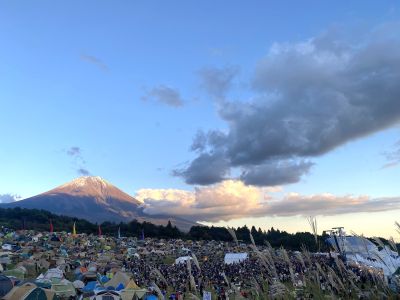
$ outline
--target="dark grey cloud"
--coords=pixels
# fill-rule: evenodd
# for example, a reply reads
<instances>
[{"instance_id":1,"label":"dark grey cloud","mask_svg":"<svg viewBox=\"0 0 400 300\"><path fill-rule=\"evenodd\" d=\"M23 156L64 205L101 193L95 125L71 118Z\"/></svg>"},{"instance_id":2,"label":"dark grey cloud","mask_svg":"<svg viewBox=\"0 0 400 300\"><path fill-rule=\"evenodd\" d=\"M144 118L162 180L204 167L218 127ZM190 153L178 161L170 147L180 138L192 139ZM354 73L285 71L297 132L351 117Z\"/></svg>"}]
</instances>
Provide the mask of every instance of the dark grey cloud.
<instances>
[{"instance_id":1,"label":"dark grey cloud","mask_svg":"<svg viewBox=\"0 0 400 300\"><path fill-rule=\"evenodd\" d=\"M210 68L212 67L204 68L199 71L201 82L201 86L212 96L219 98L224 98L226 94L232 86L233 82L239 71L239 67L230 66L222 68Z\"/></svg>"},{"instance_id":2,"label":"dark grey cloud","mask_svg":"<svg viewBox=\"0 0 400 300\"><path fill-rule=\"evenodd\" d=\"M10 203L18 200L22 198L18 195L12 194L0 194L0 203Z\"/></svg>"},{"instance_id":3,"label":"dark grey cloud","mask_svg":"<svg viewBox=\"0 0 400 300\"><path fill-rule=\"evenodd\" d=\"M70 147L70 148L66 150L66 153L71 156L80 156L81 154L81 149L79 147L73 146L75 147Z\"/></svg>"},{"instance_id":4,"label":"dark grey cloud","mask_svg":"<svg viewBox=\"0 0 400 300\"><path fill-rule=\"evenodd\" d=\"M83 152L81 148L77 146L73 146L65 150L66 154L72 158L71 162L79 176L87 176L91 175L90 171L87 170L84 166L86 165L86 161L83 157Z\"/></svg>"},{"instance_id":5,"label":"dark grey cloud","mask_svg":"<svg viewBox=\"0 0 400 300\"><path fill-rule=\"evenodd\" d=\"M275 168L262 170L265 163L283 166L295 162L298 166L303 159L308 160L326 153L352 140L366 136L392 126L400 121L400 25L396 24L387 29L383 26L376 30L349 39L340 34L329 32L301 43L273 45L266 57L257 64L252 82L252 90L254 94L250 101L239 102L225 101L220 105L219 112L228 125L228 129L219 139L220 144L212 144L206 139L192 147L198 152L198 157L204 157L205 153L219 153L228 169L237 168L244 170L243 179L253 178L255 182L262 183L274 182L274 184L287 183L287 176L282 176L280 180L271 180L272 173L281 174ZM293 180L308 172L308 168L293 168L286 171L295 173L288 175ZM204 171L197 166L196 170L204 175L207 170L213 170L208 166ZM210 131L205 137L209 136L218 131ZM195 170L190 163L187 170ZM265 170L265 180L260 179ZM196 135L195 142L200 139ZM219 181L218 175L215 182Z\"/></svg>"},{"instance_id":6,"label":"dark grey cloud","mask_svg":"<svg viewBox=\"0 0 400 300\"><path fill-rule=\"evenodd\" d=\"M163 85L159 85L159 86L154 87L147 91L141 98L143 101L147 101L152 100L156 102L160 103L173 107L180 107L184 105L184 101L181 96L179 91L178 90L168 86Z\"/></svg>"},{"instance_id":7,"label":"dark grey cloud","mask_svg":"<svg viewBox=\"0 0 400 300\"><path fill-rule=\"evenodd\" d=\"M191 162L190 166L184 169L177 169L173 171L173 176L179 176L185 179L186 183L191 184L195 184L206 185L221 181L227 178L229 174L229 163L225 159L223 155L219 153L215 153L211 154L207 153L201 153L196 159Z\"/></svg>"},{"instance_id":8,"label":"dark grey cloud","mask_svg":"<svg viewBox=\"0 0 400 300\"><path fill-rule=\"evenodd\" d=\"M240 178L245 184L259 186L273 186L278 185L295 183L300 181L302 175L308 173L313 163L305 161L271 161L265 163L261 165L251 166L245 167L240 177Z\"/></svg>"},{"instance_id":9,"label":"dark grey cloud","mask_svg":"<svg viewBox=\"0 0 400 300\"><path fill-rule=\"evenodd\" d=\"M77 169L78 176L79 175L84 176L88 176L92 174L88 171L89 170L82 168L81 168Z\"/></svg>"},{"instance_id":10,"label":"dark grey cloud","mask_svg":"<svg viewBox=\"0 0 400 300\"><path fill-rule=\"evenodd\" d=\"M190 148L191 151L195 151L202 152L207 150L208 149L213 150L211 149L217 148L223 146L226 141L226 135L221 131L216 130L210 131L206 133L204 131L200 130L196 133L196 134L193 140L192 144Z\"/></svg>"},{"instance_id":11,"label":"dark grey cloud","mask_svg":"<svg viewBox=\"0 0 400 300\"><path fill-rule=\"evenodd\" d=\"M94 56L90 55L82 54L80 57L82 60L92 64L96 66L103 71L109 71L109 67L100 59Z\"/></svg>"}]
</instances>

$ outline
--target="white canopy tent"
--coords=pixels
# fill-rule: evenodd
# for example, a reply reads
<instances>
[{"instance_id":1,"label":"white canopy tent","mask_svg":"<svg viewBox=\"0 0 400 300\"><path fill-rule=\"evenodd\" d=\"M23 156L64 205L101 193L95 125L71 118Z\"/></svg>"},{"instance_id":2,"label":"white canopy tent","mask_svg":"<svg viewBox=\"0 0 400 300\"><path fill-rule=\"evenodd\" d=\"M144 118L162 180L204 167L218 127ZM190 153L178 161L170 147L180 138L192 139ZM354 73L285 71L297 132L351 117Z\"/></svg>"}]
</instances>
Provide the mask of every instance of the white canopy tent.
<instances>
[{"instance_id":1,"label":"white canopy tent","mask_svg":"<svg viewBox=\"0 0 400 300\"><path fill-rule=\"evenodd\" d=\"M226 253L224 259L224 263L227 264L239 263L247 259L248 257L248 253Z\"/></svg>"}]
</instances>

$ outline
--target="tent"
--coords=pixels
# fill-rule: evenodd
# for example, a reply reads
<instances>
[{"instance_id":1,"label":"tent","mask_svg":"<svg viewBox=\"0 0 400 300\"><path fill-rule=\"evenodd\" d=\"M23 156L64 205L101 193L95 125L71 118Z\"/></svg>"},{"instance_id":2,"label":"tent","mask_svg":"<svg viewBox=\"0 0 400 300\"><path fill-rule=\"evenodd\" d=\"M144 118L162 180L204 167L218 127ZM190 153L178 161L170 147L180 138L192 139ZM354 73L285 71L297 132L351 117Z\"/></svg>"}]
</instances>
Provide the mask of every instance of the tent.
<instances>
[{"instance_id":1,"label":"tent","mask_svg":"<svg viewBox=\"0 0 400 300\"><path fill-rule=\"evenodd\" d=\"M54 278L61 279L64 277L63 272L63 271L58 268L54 268L50 269L43 275L44 279L50 279L50 280Z\"/></svg>"},{"instance_id":2,"label":"tent","mask_svg":"<svg viewBox=\"0 0 400 300\"><path fill-rule=\"evenodd\" d=\"M4 250L12 251L12 245L10 244L3 244L2 247L3 251Z\"/></svg>"},{"instance_id":3,"label":"tent","mask_svg":"<svg viewBox=\"0 0 400 300\"><path fill-rule=\"evenodd\" d=\"M85 284L81 281L80 280L76 280L73 282L73 286L77 289L81 289L84 288Z\"/></svg>"},{"instance_id":4,"label":"tent","mask_svg":"<svg viewBox=\"0 0 400 300\"><path fill-rule=\"evenodd\" d=\"M84 292L93 292L98 285L98 282L96 281L89 281L86 285L82 290Z\"/></svg>"},{"instance_id":5,"label":"tent","mask_svg":"<svg viewBox=\"0 0 400 300\"><path fill-rule=\"evenodd\" d=\"M22 266L20 266L16 268L11 270L7 270L3 272L4 275L9 276L15 277L19 279L24 279L27 272L25 268Z\"/></svg>"},{"instance_id":6,"label":"tent","mask_svg":"<svg viewBox=\"0 0 400 300\"><path fill-rule=\"evenodd\" d=\"M55 294L61 298L65 298L72 297L76 296L76 291L74 286L70 281L66 280L62 280L61 282L56 284L52 284L51 288L55 293Z\"/></svg>"},{"instance_id":7,"label":"tent","mask_svg":"<svg viewBox=\"0 0 400 300\"><path fill-rule=\"evenodd\" d=\"M99 292L94 296L89 299L93 300L120 300L121 298L118 292L112 291L108 291L108 290L106 291L101 291Z\"/></svg>"},{"instance_id":8,"label":"tent","mask_svg":"<svg viewBox=\"0 0 400 300\"><path fill-rule=\"evenodd\" d=\"M224 263L227 264L239 263L247 259L248 257L248 253L226 253L224 259Z\"/></svg>"},{"instance_id":9,"label":"tent","mask_svg":"<svg viewBox=\"0 0 400 300\"><path fill-rule=\"evenodd\" d=\"M180 256L182 257L178 257L175 261L175 264L186 263L187 260L191 260L193 258L190 256Z\"/></svg>"},{"instance_id":10,"label":"tent","mask_svg":"<svg viewBox=\"0 0 400 300\"><path fill-rule=\"evenodd\" d=\"M92 281L98 280L97 279L97 274L95 273L89 272L87 272L83 274L79 277L77 278L79 279L85 283Z\"/></svg>"},{"instance_id":11,"label":"tent","mask_svg":"<svg viewBox=\"0 0 400 300\"><path fill-rule=\"evenodd\" d=\"M141 288L133 289L129 289L127 288L121 291L120 290L120 295L122 299L122 300L143 299L145 296L147 292L147 289L139 289Z\"/></svg>"},{"instance_id":12,"label":"tent","mask_svg":"<svg viewBox=\"0 0 400 300\"><path fill-rule=\"evenodd\" d=\"M6 295L1 299L8 300L50 300L54 299L54 295L55 294L50 291L46 291L43 289L36 286L35 284L31 283L26 283L20 286L16 286Z\"/></svg>"},{"instance_id":13,"label":"tent","mask_svg":"<svg viewBox=\"0 0 400 300\"><path fill-rule=\"evenodd\" d=\"M111 279L104 284L105 287L113 287L115 288L121 284L124 286L122 287L126 287L130 280L130 278L126 273L119 271L118 271Z\"/></svg>"},{"instance_id":14,"label":"tent","mask_svg":"<svg viewBox=\"0 0 400 300\"><path fill-rule=\"evenodd\" d=\"M14 287L14 285L12 281L9 277L2 275L0 275L0 297L4 296L5 295Z\"/></svg>"}]
</instances>

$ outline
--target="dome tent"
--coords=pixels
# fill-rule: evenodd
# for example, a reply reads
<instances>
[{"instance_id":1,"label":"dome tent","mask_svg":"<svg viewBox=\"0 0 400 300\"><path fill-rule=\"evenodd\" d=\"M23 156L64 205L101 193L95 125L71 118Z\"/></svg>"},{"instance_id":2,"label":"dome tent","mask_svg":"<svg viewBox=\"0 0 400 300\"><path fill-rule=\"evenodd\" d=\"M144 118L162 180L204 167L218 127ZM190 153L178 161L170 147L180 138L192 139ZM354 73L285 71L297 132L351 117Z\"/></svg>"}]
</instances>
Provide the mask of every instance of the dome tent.
<instances>
[{"instance_id":1,"label":"dome tent","mask_svg":"<svg viewBox=\"0 0 400 300\"><path fill-rule=\"evenodd\" d=\"M4 296L5 295L14 287L14 285L12 281L9 277L2 275L0 275L0 297Z\"/></svg>"},{"instance_id":2,"label":"dome tent","mask_svg":"<svg viewBox=\"0 0 400 300\"><path fill-rule=\"evenodd\" d=\"M29 282L24 284L20 286L16 286L6 295L1 299L8 300L50 300L54 299L54 294L53 292L49 290L45 290L39 287L38 287L34 284Z\"/></svg>"}]
</instances>

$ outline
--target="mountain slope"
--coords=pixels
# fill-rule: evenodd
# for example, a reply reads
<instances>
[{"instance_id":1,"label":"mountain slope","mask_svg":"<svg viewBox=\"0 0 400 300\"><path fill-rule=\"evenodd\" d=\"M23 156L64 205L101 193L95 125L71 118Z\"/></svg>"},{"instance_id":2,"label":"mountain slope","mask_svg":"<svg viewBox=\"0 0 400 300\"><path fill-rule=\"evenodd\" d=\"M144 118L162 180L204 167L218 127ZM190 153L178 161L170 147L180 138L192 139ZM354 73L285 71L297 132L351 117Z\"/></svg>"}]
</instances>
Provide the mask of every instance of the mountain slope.
<instances>
[{"instance_id":1,"label":"mountain slope","mask_svg":"<svg viewBox=\"0 0 400 300\"><path fill-rule=\"evenodd\" d=\"M70 216L85 219L92 222L96 222L100 223L105 221L122 222L128 222L136 219L141 222L145 221L160 225L166 225L169 219L175 225L184 231L196 224L181 218L176 218L172 216L158 215L147 215L143 211L142 203L133 197L125 193L100 177L84 176L49 191L33 197L11 203L4 204L2 207L19 207L33 209L44 209L56 214Z\"/></svg>"}]
</instances>

